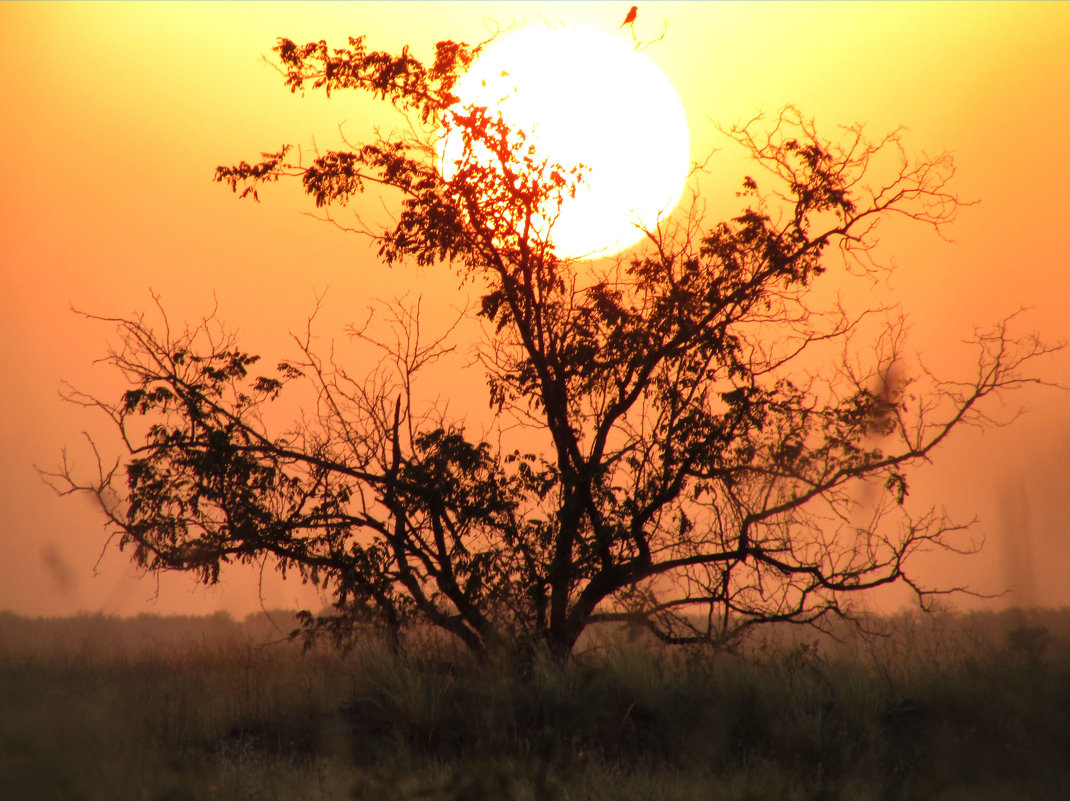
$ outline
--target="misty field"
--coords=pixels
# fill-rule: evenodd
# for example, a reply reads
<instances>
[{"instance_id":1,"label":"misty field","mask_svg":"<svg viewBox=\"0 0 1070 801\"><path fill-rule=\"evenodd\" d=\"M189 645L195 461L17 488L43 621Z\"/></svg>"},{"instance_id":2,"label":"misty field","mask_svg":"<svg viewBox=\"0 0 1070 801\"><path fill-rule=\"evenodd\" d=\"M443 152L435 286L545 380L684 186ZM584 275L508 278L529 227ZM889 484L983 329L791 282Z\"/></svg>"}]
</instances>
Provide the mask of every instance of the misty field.
<instances>
[{"instance_id":1,"label":"misty field","mask_svg":"<svg viewBox=\"0 0 1070 801\"><path fill-rule=\"evenodd\" d=\"M0 801L42 800L357 799L384 801L679 799L1070 799L1070 611L904 617L883 622L887 635L864 643L845 632L839 641L797 628L753 638L736 654L672 650L623 634L586 644L567 669L539 660L528 670L515 669L506 656L493 666L476 666L460 656L414 642L402 656L370 637L347 653L280 640L293 619L282 613L236 622L227 617L33 620L0 613Z\"/></svg>"}]
</instances>

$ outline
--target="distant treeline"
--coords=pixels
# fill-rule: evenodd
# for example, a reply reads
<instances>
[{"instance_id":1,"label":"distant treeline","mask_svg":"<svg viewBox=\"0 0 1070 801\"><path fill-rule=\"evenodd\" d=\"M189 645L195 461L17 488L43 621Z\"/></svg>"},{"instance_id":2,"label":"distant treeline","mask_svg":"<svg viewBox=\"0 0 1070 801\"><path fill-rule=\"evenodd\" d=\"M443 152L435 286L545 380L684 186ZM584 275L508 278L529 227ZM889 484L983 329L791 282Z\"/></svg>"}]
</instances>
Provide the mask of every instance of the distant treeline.
<instances>
[{"instance_id":1,"label":"distant treeline","mask_svg":"<svg viewBox=\"0 0 1070 801\"><path fill-rule=\"evenodd\" d=\"M884 663L919 660L932 664L957 660L1002 649L1034 658L1070 650L1070 608L1036 608L1027 610L908 612L886 617L873 616L865 619L862 629L852 623L838 622L823 631L793 624L771 624L758 628L739 645L740 653L751 656L796 649L811 649L829 658L872 659ZM203 616L167 616L148 614L127 618L96 613L62 618L34 618L0 610L0 655L49 658L61 655L78 658L136 658L143 655L178 656L191 650L212 650L240 644L254 646L285 643L298 626L297 613L292 610L267 610L251 614L239 621L224 612ZM577 654L600 648L597 633L582 640Z\"/></svg>"},{"instance_id":2,"label":"distant treeline","mask_svg":"<svg viewBox=\"0 0 1070 801\"><path fill-rule=\"evenodd\" d=\"M84 657L136 657L149 654L168 656L187 652L191 647L208 649L228 647L236 643L259 645L286 639L297 626L296 615L291 611L274 610L251 614L239 622L225 612L201 616L166 616L146 614L126 618L98 613L59 618L33 618L0 610L0 654L47 657L63 654Z\"/></svg>"}]
</instances>

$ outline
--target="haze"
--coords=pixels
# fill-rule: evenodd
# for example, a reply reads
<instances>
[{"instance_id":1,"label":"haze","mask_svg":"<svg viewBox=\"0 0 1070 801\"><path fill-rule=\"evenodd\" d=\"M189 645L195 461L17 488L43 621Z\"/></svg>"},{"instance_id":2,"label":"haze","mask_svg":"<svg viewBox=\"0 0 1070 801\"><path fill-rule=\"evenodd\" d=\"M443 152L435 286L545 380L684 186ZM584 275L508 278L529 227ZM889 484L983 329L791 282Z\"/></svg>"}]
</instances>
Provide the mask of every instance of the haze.
<instances>
[{"instance_id":1,"label":"haze","mask_svg":"<svg viewBox=\"0 0 1070 801\"><path fill-rule=\"evenodd\" d=\"M344 323L362 321L373 298L424 294L432 321L444 322L461 299L449 269L384 268L365 241L306 215L312 205L290 186L262 192L263 203L240 202L211 179L213 169L289 143L327 148L366 137L373 127L401 125L385 106L360 96L290 96L279 74L262 60L280 35L300 42L367 34L369 46L427 57L437 39L482 40L488 19L506 26L540 12L530 4L0 4L0 76L6 117L0 136L6 162L2 180L0 402L0 608L31 615L69 615L80 611L201 613L224 609L238 615L266 607L319 606L307 588L252 571L232 571L218 588L201 589L188 578L138 579L126 556L106 546L100 516L85 500L57 498L32 467L54 467L66 445L79 466L92 467L80 431L109 435L97 417L58 399L63 380L97 392L119 392L114 377L91 363L104 354L112 332L72 314L71 306L98 314L130 314L151 307L150 288L160 294L174 322L205 314L217 299L221 317L240 332L242 345L271 363L288 352L287 331L301 329L319 294L327 292L317 330L341 338ZM900 302L912 323L908 347L937 372L967 374L973 362L959 340L1021 307L1030 307L1017 332L1034 328L1048 341L1067 338L1070 252L1066 234L1070 79L1064 44L1070 40L1070 4L955 4L654 3L639 7L636 35L666 38L645 51L677 88L688 115L693 159L704 159L719 141L714 123L731 124L794 102L829 136L838 123L865 122L874 137L902 124L909 154L954 152L959 196L980 203L963 208L947 242L921 227L889 226L879 255L900 265L890 282L873 287L873 302ZM1070 491L1070 402L1061 391L1040 388L1011 396L1003 417L1028 409L1012 426L953 438L929 466L912 474L912 501L944 505L958 520L979 519L973 532L988 539L980 556L931 560L923 568L932 583L969 584L980 592L1016 591L988 604L1070 605L1070 541L1062 513ZM715 153L703 185L711 220L733 210L740 173ZM629 4L575 3L540 10L615 31ZM473 389L456 403L485 410L483 377L474 373L450 384ZM1070 385L1070 357L1065 352L1048 362L1050 380Z\"/></svg>"}]
</instances>

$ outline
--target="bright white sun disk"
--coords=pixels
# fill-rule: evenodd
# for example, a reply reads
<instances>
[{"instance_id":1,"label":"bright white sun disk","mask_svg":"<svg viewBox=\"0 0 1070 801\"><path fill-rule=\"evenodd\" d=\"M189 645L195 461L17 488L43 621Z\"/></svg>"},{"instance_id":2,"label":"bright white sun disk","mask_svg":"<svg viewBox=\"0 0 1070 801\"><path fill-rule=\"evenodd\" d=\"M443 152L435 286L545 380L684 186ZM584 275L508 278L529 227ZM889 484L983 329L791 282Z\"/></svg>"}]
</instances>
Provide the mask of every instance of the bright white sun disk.
<instances>
[{"instance_id":1,"label":"bright white sun disk","mask_svg":"<svg viewBox=\"0 0 1070 801\"><path fill-rule=\"evenodd\" d=\"M567 199L550 235L559 255L580 258L604 256L624 249L644 236L642 228L652 229L677 205L690 167L689 136L685 112L673 86L654 64L625 40L588 26L559 29L539 27L520 30L495 41L462 77L454 90L463 106L482 106L499 111L511 128L524 130L540 156L569 168L582 163L587 169L574 199ZM447 138L441 153L444 173L448 179L451 166L461 155L460 137Z\"/></svg>"}]
</instances>

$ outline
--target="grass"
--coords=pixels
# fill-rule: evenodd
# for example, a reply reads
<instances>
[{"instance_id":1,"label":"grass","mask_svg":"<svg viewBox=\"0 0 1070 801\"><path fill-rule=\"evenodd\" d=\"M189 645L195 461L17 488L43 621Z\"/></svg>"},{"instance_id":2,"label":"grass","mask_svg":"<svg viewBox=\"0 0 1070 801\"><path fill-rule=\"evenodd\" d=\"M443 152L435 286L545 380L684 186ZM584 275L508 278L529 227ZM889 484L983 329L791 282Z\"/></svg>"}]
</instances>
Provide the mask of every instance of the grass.
<instances>
[{"instance_id":1,"label":"grass","mask_svg":"<svg viewBox=\"0 0 1070 801\"><path fill-rule=\"evenodd\" d=\"M542 660L523 678L505 664L483 667L416 648L401 657L371 638L346 655L321 647L305 653L295 643L260 644L272 634L259 620L140 618L126 621L97 617L47 621L0 616L0 801L31 799L186 801L205 799L354 799L382 801L489 799L656 801L660 799L880 799L1070 799L1070 656L1067 649L1070 612L1024 621L1013 614L903 618L887 623L889 636L873 643L821 641L784 631L749 642L741 655L681 652L616 635L588 648L565 669Z\"/></svg>"}]
</instances>

